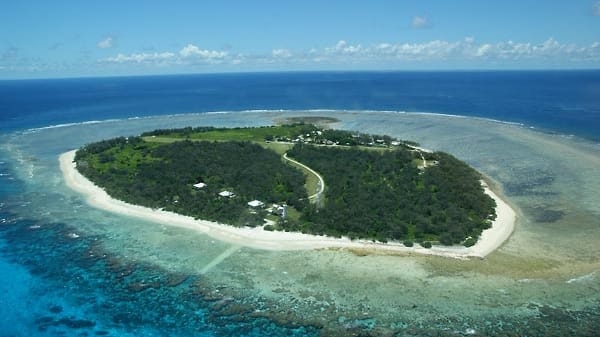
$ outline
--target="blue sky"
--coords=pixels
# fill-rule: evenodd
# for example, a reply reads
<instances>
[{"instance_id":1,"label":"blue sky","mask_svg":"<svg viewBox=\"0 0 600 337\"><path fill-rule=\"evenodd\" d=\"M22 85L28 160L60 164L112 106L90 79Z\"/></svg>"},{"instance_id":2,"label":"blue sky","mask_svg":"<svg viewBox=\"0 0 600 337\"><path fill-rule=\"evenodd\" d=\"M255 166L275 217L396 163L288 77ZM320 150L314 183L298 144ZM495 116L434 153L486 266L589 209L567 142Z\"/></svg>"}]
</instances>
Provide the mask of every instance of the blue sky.
<instances>
[{"instance_id":1,"label":"blue sky","mask_svg":"<svg viewBox=\"0 0 600 337\"><path fill-rule=\"evenodd\" d=\"M176 1L40 1L21 0L0 2L0 79L222 72L320 70L443 70L466 69L561 69L600 68L600 0L499 1L424 0L414 1L336 1L274 1L270 0Z\"/></svg>"}]
</instances>

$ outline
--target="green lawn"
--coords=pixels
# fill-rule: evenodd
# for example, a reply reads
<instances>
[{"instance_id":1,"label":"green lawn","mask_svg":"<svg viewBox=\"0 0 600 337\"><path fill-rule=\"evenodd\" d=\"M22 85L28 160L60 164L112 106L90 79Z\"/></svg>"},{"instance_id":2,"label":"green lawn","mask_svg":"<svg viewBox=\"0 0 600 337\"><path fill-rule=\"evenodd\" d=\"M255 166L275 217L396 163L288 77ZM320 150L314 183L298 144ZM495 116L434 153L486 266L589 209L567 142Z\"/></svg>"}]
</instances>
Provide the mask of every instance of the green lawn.
<instances>
[{"instance_id":1,"label":"green lawn","mask_svg":"<svg viewBox=\"0 0 600 337\"><path fill-rule=\"evenodd\" d=\"M266 136L279 137L291 137L294 135L301 133L306 133L318 129L313 125L306 124L302 125L296 125L274 126L268 126L252 128L217 129L198 132L184 133L175 132L169 135L169 137L158 136L154 137L144 137L144 139L152 138L158 141L161 139L165 140L171 138L198 140L223 141L264 141Z\"/></svg>"}]
</instances>

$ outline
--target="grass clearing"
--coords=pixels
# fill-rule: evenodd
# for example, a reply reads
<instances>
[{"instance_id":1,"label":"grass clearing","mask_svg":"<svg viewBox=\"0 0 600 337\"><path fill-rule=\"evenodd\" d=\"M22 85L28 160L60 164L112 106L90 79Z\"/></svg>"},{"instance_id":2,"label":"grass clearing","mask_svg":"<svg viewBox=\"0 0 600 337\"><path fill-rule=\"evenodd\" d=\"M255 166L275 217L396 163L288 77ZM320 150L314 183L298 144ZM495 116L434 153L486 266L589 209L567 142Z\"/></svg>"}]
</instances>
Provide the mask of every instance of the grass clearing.
<instances>
[{"instance_id":1,"label":"grass clearing","mask_svg":"<svg viewBox=\"0 0 600 337\"><path fill-rule=\"evenodd\" d=\"M268 137L285 137L290 138L298 134L302 134L311 132L317 129L314 125L304 124L294 124L296 125L274 126L269 126L249 128L240 128L224 129L220 128L195 132L176 132L170 133L168 137L161 136L151 137L144 137L144 139L152 139L156 140L161 138L164 140L169 140L172 138L182 140L186 139L193 140L222 141L245 141L262 142Z\"/></svg>"},{"instance_id":2,"label":"grass clearing","mask_svg":"<svg viewBox=\"0 0 600 337\"><path fill-rule=\"evenodd\" d=\"M293 147L293 144L288 143L270 142L269 143L262 141L256 143L262 146L267 149L273 150L274 151L281 156Z\"/></svg>"}]
</instances>

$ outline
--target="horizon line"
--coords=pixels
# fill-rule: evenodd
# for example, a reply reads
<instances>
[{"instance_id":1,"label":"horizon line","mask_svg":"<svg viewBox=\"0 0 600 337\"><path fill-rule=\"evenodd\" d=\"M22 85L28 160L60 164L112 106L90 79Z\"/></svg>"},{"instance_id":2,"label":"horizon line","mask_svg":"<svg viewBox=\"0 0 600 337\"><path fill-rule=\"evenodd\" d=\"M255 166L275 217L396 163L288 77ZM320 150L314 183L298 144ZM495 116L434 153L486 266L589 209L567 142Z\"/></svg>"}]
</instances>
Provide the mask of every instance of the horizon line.
<instances>
[{"instance_id":1,"label":"horizon line","mask_svg":"<svg viewBox=\"0 0 600 337\"><path fill-rule=\"evenodd\" d=\"M0 82L17 81L32 81L55 80L86 79L130 78L155 77L190 76L217 75L253 75L283 74L338 73L473 73L496 72L500 73L533 72L579 72L600 71L600 68L514 68L506 69L490 68L486 69L466 68L460 69L407 69L401 70L397 69L379 70L370 69L338 70L334 69L326 70L283 70L245 71L198 72L180 73L175 72L169 73L130 74L118 75L113 74L107 75L94 75L43 77L28 77L0 78Z\"/></svg>"}]
</instances>

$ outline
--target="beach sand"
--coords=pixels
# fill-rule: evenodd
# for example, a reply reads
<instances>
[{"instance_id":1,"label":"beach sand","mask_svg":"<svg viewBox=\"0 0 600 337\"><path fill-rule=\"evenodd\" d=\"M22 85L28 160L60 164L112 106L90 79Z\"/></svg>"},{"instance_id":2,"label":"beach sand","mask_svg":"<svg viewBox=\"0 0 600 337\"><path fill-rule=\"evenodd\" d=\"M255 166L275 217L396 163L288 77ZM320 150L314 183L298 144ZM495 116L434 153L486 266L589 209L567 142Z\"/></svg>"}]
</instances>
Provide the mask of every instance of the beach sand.
<instances>
[{"instance_id":1,"label":"beach sand","mask_svg":"<svg viewBox=\"0 0 600 337\"><path fill-rule=\"evenodd\" d=\"M434 246L429 249L424 248L415 243L414 247L407 247L400 243L379 243L363 240L351 240L347 238L337 238L297 233L273 231L265 231L261 227L253 228L240 228L204 220L200 220L166 211L152 209L123 202L112 198L101 188L95 185L79 173L73 162L76 150L61 154L59 158L60 166L67 186L85 196L88 203L94 207L127 216L139 218L162 224L195 230L206 234L216 239L228 242L237 245L266 250L304 250L334 248L344 248L361 250L367 252L389 252L410 254L412 253L434 255L456 258L485 257L503 244L510 236L514 228L517 218L514 210L484 184L485 192L497 202L497 217L491 228L483 232L478 242L473 247L455 246Z\"/></svg>"}]
</instances>

